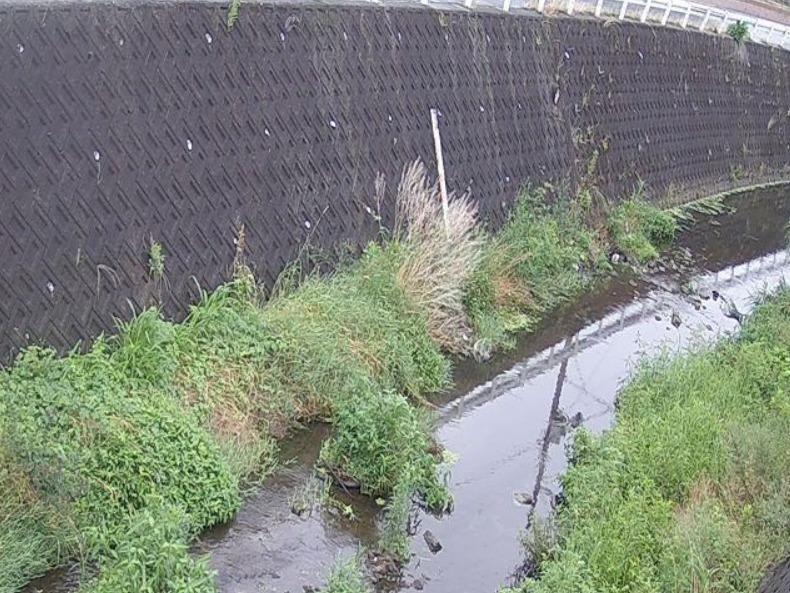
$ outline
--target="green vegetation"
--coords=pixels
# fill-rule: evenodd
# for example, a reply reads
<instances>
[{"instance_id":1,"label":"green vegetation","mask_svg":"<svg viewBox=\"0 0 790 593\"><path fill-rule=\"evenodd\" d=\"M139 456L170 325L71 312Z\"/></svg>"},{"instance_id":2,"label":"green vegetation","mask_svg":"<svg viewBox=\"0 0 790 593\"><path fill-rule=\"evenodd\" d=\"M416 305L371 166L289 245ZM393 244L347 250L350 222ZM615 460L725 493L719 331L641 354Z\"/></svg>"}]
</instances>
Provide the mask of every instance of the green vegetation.
<instances>
[{"instance_id":1,"label":"green vegetation","mask_svg":"<svg viewBox=\"0 0 790 593\"><path fill-rule=\"evenodd\" d=\"M367 584L362 573L360 556L353 556L344 560L338 559L329 574L324 592L328 593L370 593L372 590Z\"/></svg>"},{"instance_id":2,"label":"green vegetation","mask_svg":"<svg viewBox=\"0 0 790 593\"><path fill-rule=\"evenodd\" d=\"M429 183L423 166L408 166L394 197L398 212L394 226L366 248L359 260L328 275L302 277L298 268L287 269L267 299L243 262L244 230L238 238L234 279L201 298L179 325L163 320L158 309L143 310L112 337L100 337L88 351L59 358L50 349L28 348L0 378L0 593L14 591L33 576L75 557L99 572L83 586L88 591L206 592L214 588L205 560L190 558L187 546L201 529L230 519L240 506L241 489L251 478L264 479L276 463L276 442L298 423L329 421L334 427L320 454L320 465L328 477L358 482L363 492L386 500L380 552L391 560L408 559L407 525L415 502L440 513L453 503L440 471L445 458L434 441L426 398L449 385L449 354L479 354L505 344L512 332L530 327L542 314L575 296L608 264L608 228L589 225L590 190L580 200L548 188L526 191L500 234L489 238L480 229L471 200L452 197L445 222L437 187ZM671 235L655 210L640 202L622 215L650 243ZM164 249L152 241L149 265L152 278L164 277ZM291 501L301 513L311 510L310 491ZM359 589L338 576L334 588L339 591Z\"/></svg>"},{"instance_id":3,"label":"green vegetation","mask_svg":"<svg viewBox=\"0 0 790 593\"><path fill-rule=\"evenodd\" d=\"M728 35L737 42L741 43L749 38L749 25L739 20L734 23L730 24L727 29L727 35Z\"/></svg>"},{"instance_id":4,"label":"green vegetation","mask_svg":"<svg viewBox=\"0 0 790 593\"><path fill-rule=\"evenodd\" d=\"M741 165L735 165L730 168L729 177L730 181L734 183L740 181L746 177L746 172Z\"/></svg>"},{"instance_id":5,"label":"green vegetation","mask_svg":"<svg viewBox=\"0 0 790 593\"><path fill-rule=\"evenodd\" d=\"M149 276L156 280L162 279L164 277L165 269L165 256L163 247L159 242L152 240L151 241L149 252Z\"/></svg>"},{"instance_id":6,"label":"green vegetation","mask_svg":"<svg viewBox=\"0 0 790 593\"><path fill-rule=\"evenodd\" d=\"M577 295L593 278L593 273L608 265L602 233L594 231L585 221L583 205L562 191L556 191L548 187L526 188L513 208L506 224L500 232L486 242L482 260L470 282L465 302L479 341L477 347L485 352L498 345L508 344L508 337L516 331L528 330L549 310Z\"/></svg>"},{"instance_id":7,"label":"green vegetation","mask_svg":"<svg viewBox=\"0 0 790 593\"><path fill-rule=\"evenodd\" d=\"M227 29L232 30L235 24L238 19L241 6L241 0L231 0L228 9L226 20Z\"/></svg>"},{"instance_id":8,"label":"green vegetation","mask_svg":"<svg viewBox=\"0 0 790 593\"><path fill-rule=\"evenodd\" d=\"M672 213L662 210L643 199L641 187L633 196L614 207L610 215L609 229L614 246L632 261L642 264L657 259L659 249L667 247L674 239L678 229L678 221Z\"/></svg>"},{"instance_id":9,"label":"green vegetation","mask_svg":"<svg viewBox=\"0 0 790 593\"><path fill-rule=\"evenodd\" d=\"M126 530L99 560L100 569L99 578L84 587L85 593L131 593L168 591L199 592L215 591L214 575L209 567L207 558L194 559L189 552L187 542L191 534L188 517L180 507L152 500L147 507L131 516L126 525Z\"/></svg>"},{"instance_id":10,"label":"green vegetation","mask_svg":"<svg viewBox=\"0 0 790 593\"><path fill-rule=\"evenodd\" d=\"M790 459L787 455L790 439L790 289L782 288L777 295L763 300L745 325L739 338L713 348L695 351L673 360L666 356L645 364L621 394L616 426L599 438L579 431L570 453L571 466L562 480L567 503L558 510L552 539L540 534L539 580L527 580L519 590L524 593L586 593L694 591L705 593L756 591L767 569L788 554L787 534L790 529Z\"/></svg>"},{"instance_id":11,"label":"green vegetation","mask_svg":"<svg viewBox=\"0 0 790 593\"><path fill-rule=\"evenodd\" d=\"M497 235L486 240L481 262L469 282L465 302L477 340L476 354L490 352L491 348L510 344L509 338L514 332L528 330L549 311L576 296L599 275L610 270L609 251L615 249L624 253L633 263L646 263L657 258L660 250L672 243L678 229L677 214L660 209L646 201L641 187L630 197L609 210L606 223L597 223L596 190L587 187L572 197L564 190L545 186L540 188L526 188L513 208L506 224Z\"/></svg>"}]
</instances>

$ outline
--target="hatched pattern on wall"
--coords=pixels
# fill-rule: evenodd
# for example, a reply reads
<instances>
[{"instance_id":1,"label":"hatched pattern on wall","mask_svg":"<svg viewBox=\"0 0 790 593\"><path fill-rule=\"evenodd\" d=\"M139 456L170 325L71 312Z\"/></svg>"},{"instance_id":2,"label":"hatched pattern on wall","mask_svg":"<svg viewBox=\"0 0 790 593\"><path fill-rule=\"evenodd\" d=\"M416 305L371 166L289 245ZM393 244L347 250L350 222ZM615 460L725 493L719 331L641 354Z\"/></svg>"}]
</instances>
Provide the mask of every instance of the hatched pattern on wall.
<instances>
[{"instance_id":1,"label":"hatched pattern on wall","mask_svg":"<svg viewBox=\"0 0 790 593\"><path fill-rule=\"evenodd\" d=\"M392 203L374 204L374 179L379 172L394 186L403 166L418 156L434 167L429 108L440 108L448 183L455 192L472 191L489 226L501 224L522 183L592 178L615 200L643 178L657 197L676 190L689 198L726 186L746 174L767 180L790 161L790 61L785 53L758 46L739 47L729 39L623 23L609 27L583 20L543 20L525 15L469 14L409 8L244 5L235 29L227 31L224 8L209 4L95 5L0 5L0 361L27 343L42 341L62 349L113 328L113 320L161 299L167 316L179 317L200 293L229 278L238 227L246 227L246 259L269 286L306 242L326 250L345 242L357 247L376 235L378 225L369 211L380 207L385 224L392 219ZM164 245L165 281L150 277L149 252L152 240Z\"/></svg>"}]
</instances>

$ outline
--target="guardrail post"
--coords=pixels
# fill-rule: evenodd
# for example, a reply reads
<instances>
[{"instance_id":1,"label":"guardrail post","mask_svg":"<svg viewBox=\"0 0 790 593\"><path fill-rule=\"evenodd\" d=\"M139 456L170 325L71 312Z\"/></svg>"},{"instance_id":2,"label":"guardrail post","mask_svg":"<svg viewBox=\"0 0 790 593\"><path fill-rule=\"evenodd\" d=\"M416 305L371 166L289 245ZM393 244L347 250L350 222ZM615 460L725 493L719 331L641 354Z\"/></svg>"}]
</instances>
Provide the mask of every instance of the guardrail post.
<instances>
[{"instance_id":1,"label":"guardrail post","mask_svg":"<svg viewBox=\"0 0 790 593\"><path fill-rule=\"evenodd\" d=\"M621 8L619 15L619 20L624 20L627 10L628 4L628 0L623 0Z\"/></svg>"},{"instance_id":2,"label":"guardrail post","mask_svg":"<svg viewBox=\"0 0 790 593\"><path fill-rule=\"evenodd\" d=\"M663 16L661 22L662 25L666 25L668 19L671 11L672 5L671 0L668 0L666 8Z\"/></svg>"},{"instance_id":3,"label":"guardrail post","mask_svg":"<svg viewBox=\"0 0 790 593\"><path fill-rule=\"evenodd\" d=\"M597 2L595 10L595 15L596 17L600 17L602 9L603 1L604 0L597 0Z\"/></svg>"},{"instance_id":4,"label":"guardrail post","mask_svg":"<svg viewBox=\"0 0 790 593\"><path fill-rule=\"evenodd\" d=\"M710 9L707 9L704 17L700 26L700 31L704 31L711 15L711 13Z\"/></svg>"},{"instance_id":5,"label":"guardrail post","mask_svg":"<svg viewBox=\"0 0 790 593\"><path fill-rule=\"evenodd\" d=\"M640 21L644 23L647 19L651 5L651 0L647 0L641 16Z\"/></svg>"},{"instance_id":6,"label":"guardrail post","mask_svg":"<svg viewBox=\"0 0 790 593\"><path fill-rule=\"evenodd\" d=\"M691 12L691 5L688 5L683 19L681 25L682 29L687 27Z\"/></svg>"}]
</instances>

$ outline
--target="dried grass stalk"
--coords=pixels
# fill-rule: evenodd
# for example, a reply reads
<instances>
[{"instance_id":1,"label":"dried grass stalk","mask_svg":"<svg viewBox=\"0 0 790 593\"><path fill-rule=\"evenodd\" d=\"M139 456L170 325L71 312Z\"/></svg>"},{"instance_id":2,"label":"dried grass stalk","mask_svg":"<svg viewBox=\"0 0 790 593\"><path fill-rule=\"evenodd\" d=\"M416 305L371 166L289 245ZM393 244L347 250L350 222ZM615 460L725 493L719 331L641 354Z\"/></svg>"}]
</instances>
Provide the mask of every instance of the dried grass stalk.
<instances>
[{"instance_id":1,"label":"dried grass stalk","mask_svg":"<svg viewBox=\"0 0 790 593\"><path fill-rule=\"evenodd\" d=\"M426 313L431 337L442 347L453 352L469 352L471 333L463 304L464 289L481 260L483 251L483 240L477 223L477 207L467 193L459 197L450 194L446 227L439 188L436 182L431 182L424 164L419 159L404 169L396 197L396 221L393 237L405 246L405 255L398 272L398 279L413 303Z\"/></svg>"}]
</instances>

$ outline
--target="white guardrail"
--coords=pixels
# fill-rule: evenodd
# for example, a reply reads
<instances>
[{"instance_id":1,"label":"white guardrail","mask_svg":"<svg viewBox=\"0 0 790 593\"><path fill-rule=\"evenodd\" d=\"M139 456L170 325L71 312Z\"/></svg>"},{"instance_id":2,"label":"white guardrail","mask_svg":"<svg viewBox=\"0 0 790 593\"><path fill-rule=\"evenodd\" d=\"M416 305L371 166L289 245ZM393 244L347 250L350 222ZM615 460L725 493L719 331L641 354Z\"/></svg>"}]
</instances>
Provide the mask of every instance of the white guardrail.
<instances>
[{"instance_id":1,"label":"white guardrail","mask_svg":"<svg viewBox=\"0 0 790 593\"><path fill-rule=\"evenodd\" d=\"M738 22L747 24L749 39L756 42L779 47L790 50L790 26L735 11L731 11L684 0L464 0L464 5L468 8L479 6L498 8L506 12L516 9L536 10L541 13L552 13L563 12L570 15L577 14L593 15L599 18L625 20L678 26L686 29L726 34L728 27Z\"/></svg>"}]
</instances>

